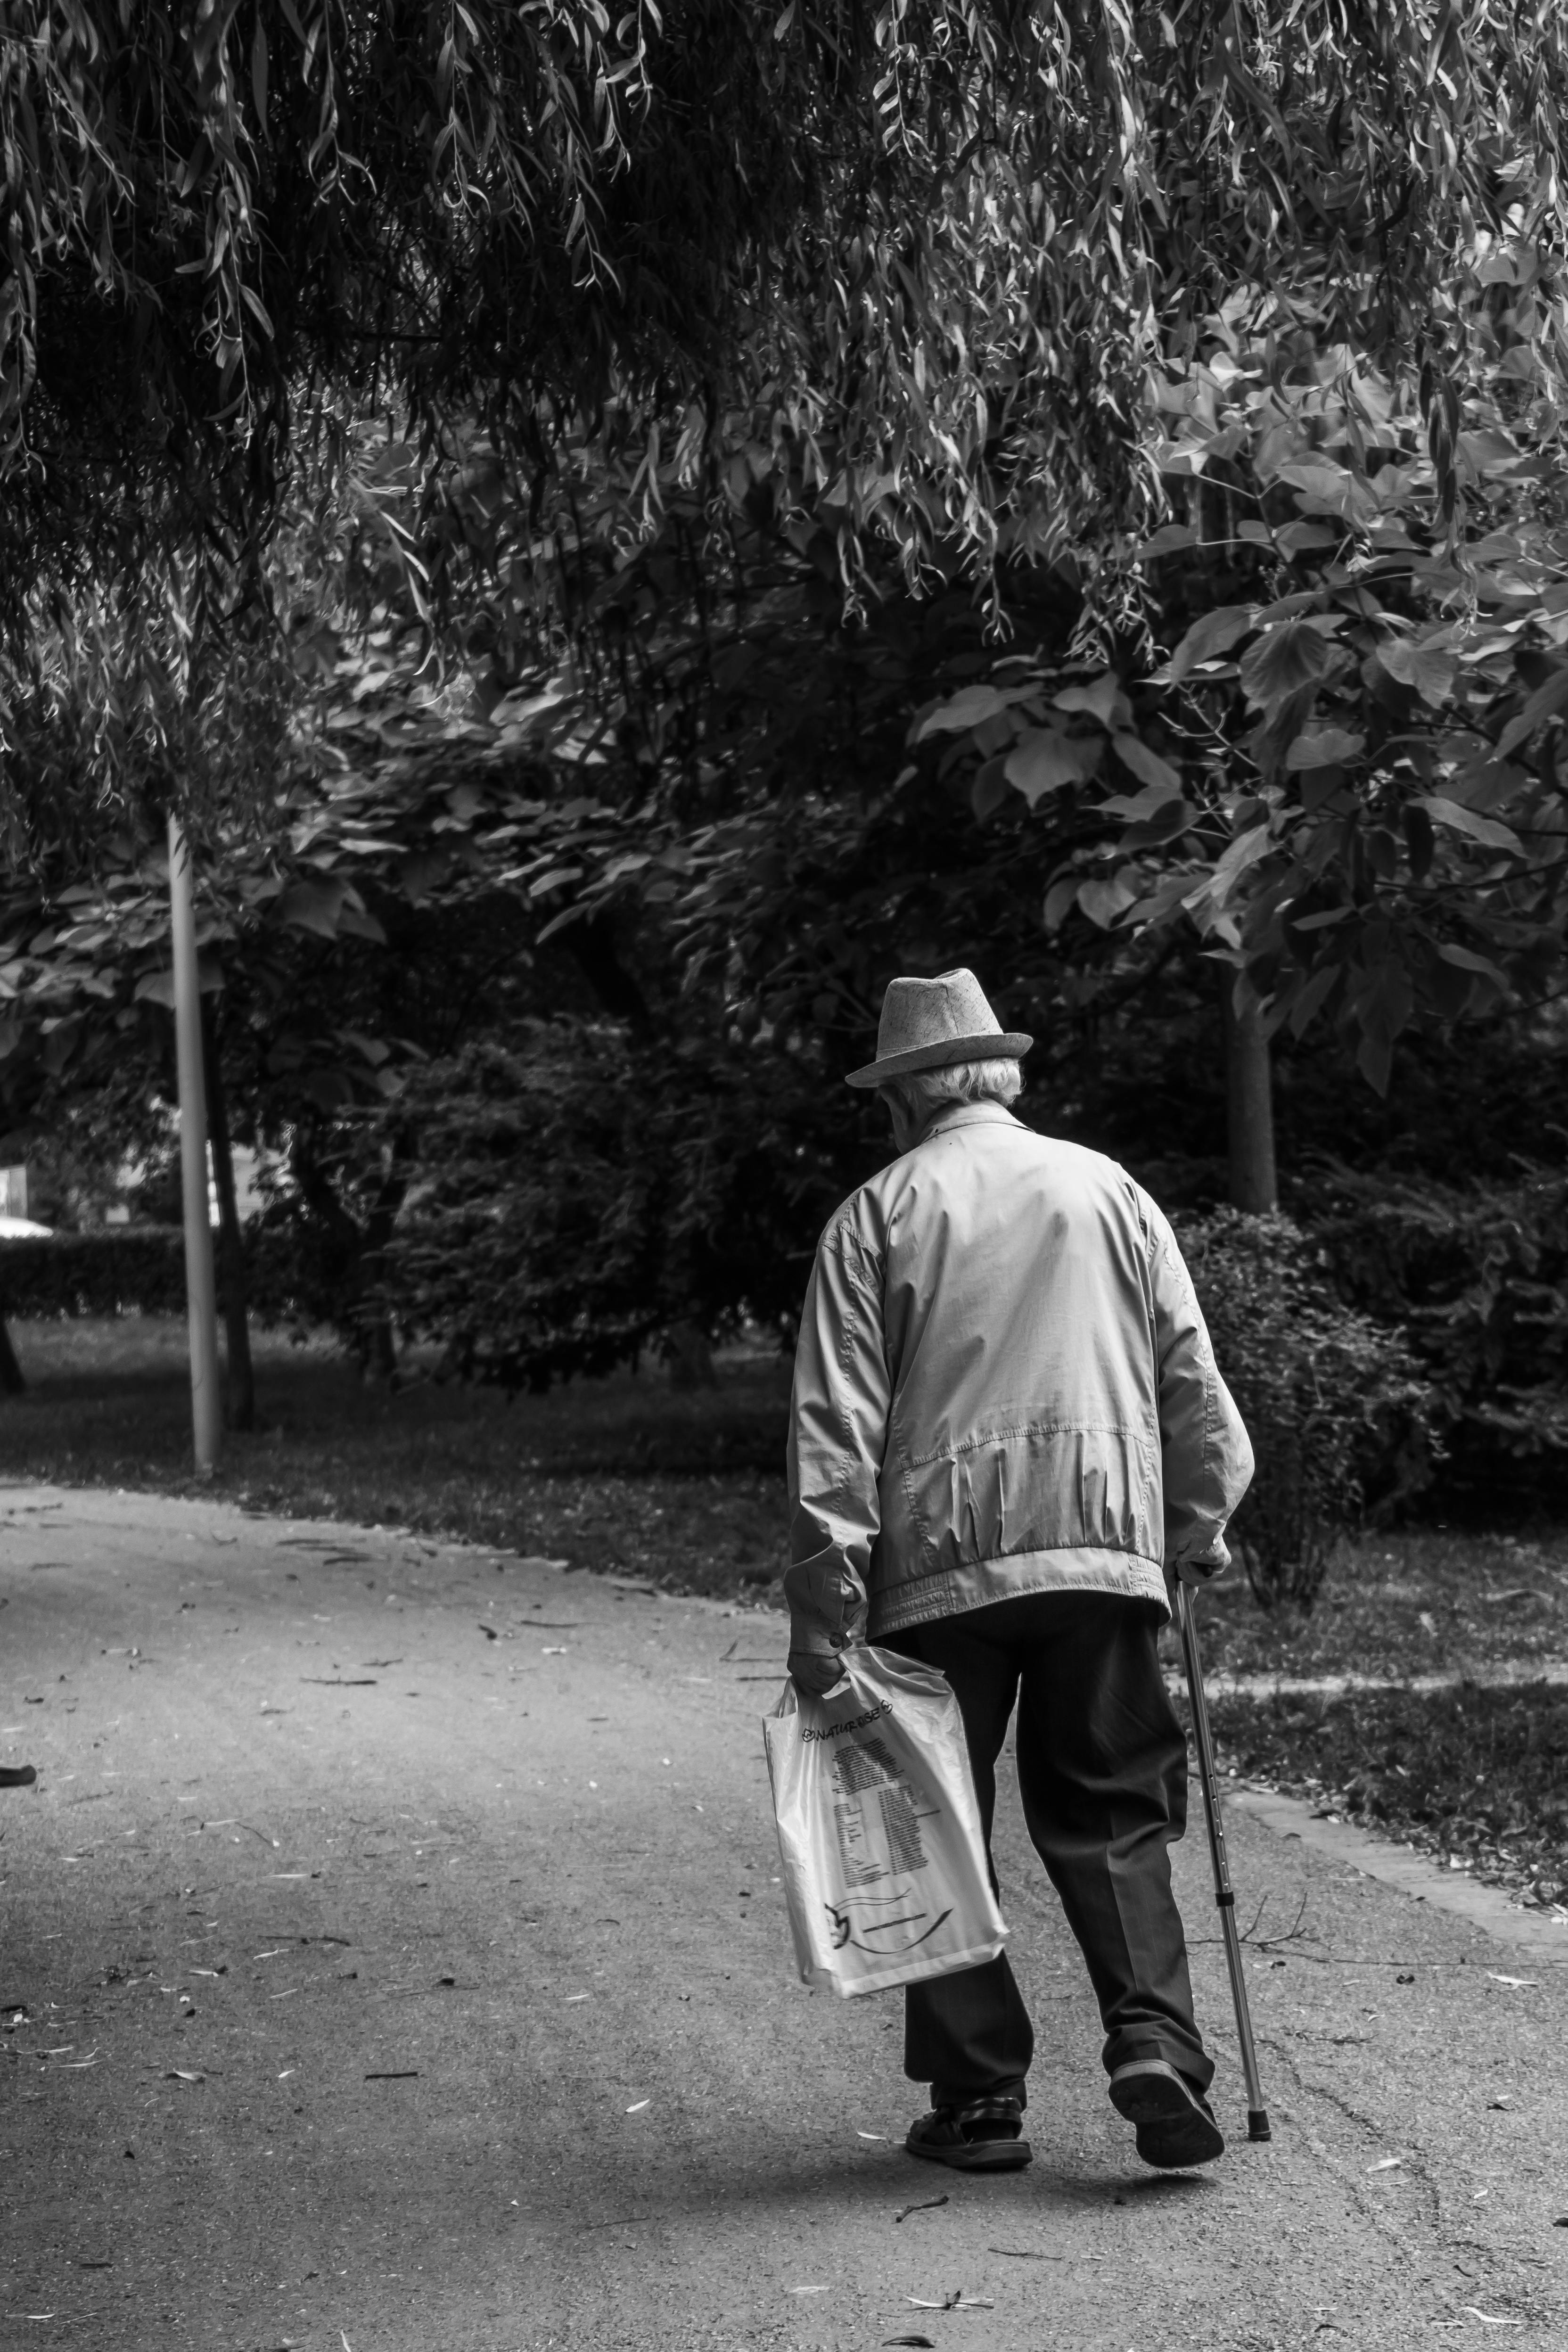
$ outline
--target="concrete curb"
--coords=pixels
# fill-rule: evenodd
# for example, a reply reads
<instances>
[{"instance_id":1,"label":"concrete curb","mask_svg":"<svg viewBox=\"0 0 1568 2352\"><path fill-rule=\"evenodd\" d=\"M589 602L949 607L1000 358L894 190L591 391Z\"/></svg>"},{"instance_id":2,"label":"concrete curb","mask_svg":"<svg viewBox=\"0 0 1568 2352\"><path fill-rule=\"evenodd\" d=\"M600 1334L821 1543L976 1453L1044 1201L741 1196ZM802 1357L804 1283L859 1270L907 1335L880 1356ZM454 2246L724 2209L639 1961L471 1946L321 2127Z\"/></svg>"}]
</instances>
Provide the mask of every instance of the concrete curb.
<instances>
[{"instance_id":1,"label":"concrete curb","mask_svg":"<svg viewBox=\"0 0 1568 2352\"><path fill-rule=\"evenodd\" d=\"M1434 1907L1458 1917L1540 1962L1568 1963L1568 1915L1524 1910L1500 1889L1472 1882L1465 1874L1442 1871L1427 1859L1373 1837L1350 1824L1317 1818L1310 1803L1266 1790L1232 1785L1224 1790L1222 1801L1228 1811L1246 1814L1281 1838L1299 1838L1303 1844Z\"/></svg>"},{"instance_id":2,"label":"concrete curb","mask_svg":"<svg viewBox=\"0 0 1568 2352\"><path fill-rule=\"evenodd\" d=\"M1360 1692L1409 1692L1423 1696L1467 1688L1520 1688L1532 1685L1568 1686L1568 1662L1555 1661L1507 1661L1474 1669L1395 1677L1350 1673L1322 1676L1205 1675L1209 1698L1332 1697ZM1166 1681L1173 1695L1185 1694L1186 1681L1178 1672L1166 1669Z\"/></svg>"}]
</instances>

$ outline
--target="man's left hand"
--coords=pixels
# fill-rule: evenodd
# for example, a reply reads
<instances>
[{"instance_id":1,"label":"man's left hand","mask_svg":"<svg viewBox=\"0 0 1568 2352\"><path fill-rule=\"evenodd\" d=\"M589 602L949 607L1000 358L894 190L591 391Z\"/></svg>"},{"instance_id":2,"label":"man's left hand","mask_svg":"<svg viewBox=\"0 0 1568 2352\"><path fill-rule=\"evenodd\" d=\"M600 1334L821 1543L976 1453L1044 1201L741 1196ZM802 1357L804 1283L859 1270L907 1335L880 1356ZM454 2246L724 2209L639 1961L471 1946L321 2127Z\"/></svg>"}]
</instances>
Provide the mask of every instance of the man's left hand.
<instances>
[{"instance_id":1,"label":"man's left hand","mask_svg":"<svg viewBox=\"0 0 1568 2352\"><path fill-rule=\"evenodd\" d=\"M845 1671L841 1659L837 1654L791 1649L788 1657L788 1671L799 1692L804 1696L824 1696L843 1678Z\"/></svg>"}]
</instances>

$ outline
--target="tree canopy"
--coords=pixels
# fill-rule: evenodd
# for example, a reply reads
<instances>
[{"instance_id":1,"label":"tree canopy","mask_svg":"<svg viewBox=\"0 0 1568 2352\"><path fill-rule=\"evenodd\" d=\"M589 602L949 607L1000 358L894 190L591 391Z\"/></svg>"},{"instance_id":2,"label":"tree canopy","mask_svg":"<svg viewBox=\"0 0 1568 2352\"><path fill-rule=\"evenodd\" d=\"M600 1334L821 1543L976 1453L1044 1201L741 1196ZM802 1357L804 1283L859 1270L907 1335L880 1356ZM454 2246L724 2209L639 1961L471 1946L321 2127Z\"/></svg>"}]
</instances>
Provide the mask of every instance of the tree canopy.
<instances>
[{"instance_id":1,"label":"tree canopy","mask_svg":"<svg viewBox=\"0 0 1568 2352\"><path fill-rule=\"evenodd\" d=\"M0 70L7 224L0 304L0 446L6 460L0 617L18 625L33 580L133 570L155 549L236 559L303 438L323 386L402 404L439 457L444 427L475 414L541 486L564 439L587 432L645 513L673 480L716 492L736 458L804 471L852 551L866 530L889 530L915 567L952 545L984 572L1006 551L1048 556L1072 543L1115 569L1159 498L1146 458L1152 366L1190 348L1204 318L1246 290L1311 307L1328 345L1418 354L1430 416L1452 403L1455 341L1493 238L1508 234L1562 254L1565 26L1550 0L1416 0L1396 8L1194 0L1174 10L1133 0L668 0L612 16L594 0L8 0Z\"/></svg>"}]
</instances>

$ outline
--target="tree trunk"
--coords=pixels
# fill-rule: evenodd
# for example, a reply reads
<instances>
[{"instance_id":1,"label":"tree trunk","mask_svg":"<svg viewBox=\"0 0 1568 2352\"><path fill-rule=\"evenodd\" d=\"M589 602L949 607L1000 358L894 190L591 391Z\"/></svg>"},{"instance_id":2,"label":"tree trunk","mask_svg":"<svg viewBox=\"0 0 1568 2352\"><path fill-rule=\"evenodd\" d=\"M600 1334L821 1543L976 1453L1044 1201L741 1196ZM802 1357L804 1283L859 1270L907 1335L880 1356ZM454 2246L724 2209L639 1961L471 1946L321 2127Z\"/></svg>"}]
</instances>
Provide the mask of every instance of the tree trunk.
<instances>
[{"instance_id":1,"label":"tree trunk","mask_svg":"<svg viewBox=\"0 0 1568 2352\"><path fill-rule=\"evenodd\" d=\"M26 1383L3 1317L0 1317L0 1395L15 1396L26 1392Z\"/></svg>"},{"instance_id":2,"label":"tree trunk","mask_svg":"<svg viewBox=\"0 0 1568 2352\"><path fill-rule=\"evenodd\" d=\"M677 1391L686 1392L717 1388L717 1378L708 1340L696 1323L685 1320L674 1324L664 1336L664 1351L668 1364L671 1387Z\"/></svg>"},{"instance_id":3,"label":"tree trunk","mask_svg":"<svg viewBox=\"0 0 1568 2352\"><path fill-rule=\"evenodd\" d=\"M367 1299L366 1265L390 1239L405 1185L401 1176L384 1178L366 1224L362 1229L337 1198L330 1181L316 1160L303 1128L297 1129L289 1160L295 1180L310 1213L332 1237L340 1256L343 1309L335 1319L358 1357L363 1378L394 1388L398 1378L395 1336L391 1318L381 1304L371 1306Z\"/></svg>"},{"instance_id":4,"label":"tree trunk","mask_svg":"<svg viewBox=\"0 0 1568 2352\"><path fill-rule=\"evenodd\" d=\"M1270 1042L1263 1030L1261 1008L1250 985L1240 974L1233 977L1227 967L1222 992L1226 1043L1229 1200L1236 1208L1253 1214L1270 1213L1278 1205Z\"/></svg>"},{"instance_id":5,"label":"tree trunk","mask_svg":"<svg viewBox=\"0 0 1568 2352\"><path fill-rule=\"evenodd\" d=\"M250 1432L256 1424L255 1381L248 1330L247 1286L220 1056L209 1000L203 998L202 1028L209 1135L219 1209L218 1265L226 1345L225 1419L229 1429Z\"/></svg>"}]
</instances>

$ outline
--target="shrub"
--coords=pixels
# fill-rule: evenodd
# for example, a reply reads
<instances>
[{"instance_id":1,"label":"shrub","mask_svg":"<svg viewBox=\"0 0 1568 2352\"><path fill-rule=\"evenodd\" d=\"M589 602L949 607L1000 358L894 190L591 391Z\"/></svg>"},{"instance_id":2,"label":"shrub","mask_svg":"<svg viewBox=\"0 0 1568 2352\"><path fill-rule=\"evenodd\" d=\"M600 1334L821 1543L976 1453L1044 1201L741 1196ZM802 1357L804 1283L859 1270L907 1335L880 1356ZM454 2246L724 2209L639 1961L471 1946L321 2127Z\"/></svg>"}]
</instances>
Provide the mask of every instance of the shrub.
<instances>
[{"instance_id":1,"label":"shrub","mask_svg":"<svg viewBox=\"0 0 1568 2352\"><path fill-rule=\"evenodd\" d=\"M1430 1383L1451 1457L1451 1475L1463 1484L1490 1485L1530 1458L1545 1469L1568 1458L1568 1175L1522 1163L1512 1181L1476 1181L1462 1188L1369 1176L1330 1163L1312 1213L1311 1230L1346 1299L1384 1324L1401 1329Z\"/></svg>"},{"instance_id":2,"label":"shrub","mask_svg":"<svg viewBox=\"0 0 1568 2352\"><path fill-rule=\"evenodd\" d=\"M636 1085L625 1037L611 1026L544 1024L524 1049L483 1041L415 1073L397 1106L397 1123L412 1168L411 1184L379 1268L380 1287L400 1326L444 1341L451 1368L462 1375L540 1388L564 1370L606 1370L643 1344L669 1312L662 1259L668 1203L662 1153L648 1129L653 1108Z\"/></svg>"},{"instance_id":3,"label":"shrub","mask_svg":"<svg viewBox=\"0 0 1568 2352\"><path fill-rule=\"evenodd\" d=\"M538 1389L570 1373L604 1371L651 1346L701 1367L703 1343L750 1321L781 1334L790 1328L805 1287L812 1240L845 1186L832 1153L843 1147L844 1112L813 1071L798 1069L784 1051L758 1052L693 1026L676 1040L643 1041L614 1023L558 1017L422 1066L382 1118L381 1139L403 1191L390 1241L378 1251L375 1297L401 1328L445 1343L450 1368L462 1376Z\"/></svg>"},{"instance_id":4,"label":"shrub","mask_svg":"<svg viewBox=\"0 0 1568 2352\"><path fill-rule=\"evenodd\" d=\"M26 1236L0 1240L0 1317L46 1319L83 1316L113 1316L137 1308L146 1313L185 1313L186 1297L183 1236L179 1227L132 1226L89 1233Z\"/></svg>"},{"instance_id":5,"label":"shrub","mask_svg":"<svg viewBox=\"0 0 1568 2352\"><path fill-rule=\"evenodd\" d=\"M1382 1501L1421 1482L1435 1442L1430 1391L1404 1339L1341 1299L1312 1237L1284 1215L1251 1216L1226 1208L1186 1227L1181 1237L1219 1362L1252 1438L1257 1462L1254 1482L1233 1523L1233 1535L1253 1591L1266 1609L1286 1601L1309 1609L1320 1590L1337 1540L1362 1517L1371 1483L1382 1487Z\"/></svg>"}]
</instances>

